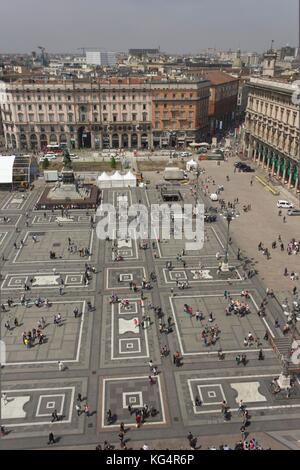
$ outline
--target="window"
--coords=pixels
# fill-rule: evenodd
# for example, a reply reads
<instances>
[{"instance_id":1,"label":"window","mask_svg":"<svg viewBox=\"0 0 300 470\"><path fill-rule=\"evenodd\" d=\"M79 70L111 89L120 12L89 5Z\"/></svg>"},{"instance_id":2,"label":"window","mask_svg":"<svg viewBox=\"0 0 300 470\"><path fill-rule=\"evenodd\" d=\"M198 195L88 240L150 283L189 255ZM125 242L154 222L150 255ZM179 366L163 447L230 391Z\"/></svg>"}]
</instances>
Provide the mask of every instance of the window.
<instances>
[{"instance_id":1,"label":"window","mask_svg":"<svg viewBox=\"0 0 300 470\"><path fill-rule=\"evenodd\" d=\"M28 94L27 99L29 102L31 99L31 98Z\"/></svg>"},{"instance_id":2,"label":"window","mask_svg":"<svg viewBox=\"0 0 300 470\"><path fill-rule=\"evenodd\" d=\"M44 114L39 114L39 122L44 122Z\"/></svg>"},{"instance_id":3,"label":"window","mask_svg":"<svg viewBox=\"0 0 300 470\"><path fill-rule=\"evenodd\" d=\"M134 113L132 115L132 120L135 121L137 120L137 115L138 114Z\"/></svg>"},{"instance_id":4,"label":"window","mask_svg":"<svg viewBox=\"0 0 300 470\"><path fill-rule=\"evenodd\" d=\"M42 105L38 105L38 109L39 111L42 110Z\"/></svg>"},{"instance_id":5,"label":"window","mask_svg":"<svg viewBox=\"0 0 300 470\"><path fill-rule=\"evenodd\" d=\"M70 113L68 115L68 122L73 122L73 115L74 114Z\"/></svg>"},{"instance_id":6,"label":"window","mask_svg":"<svg viewBox=\"0 0 300 470\"><path fill-rule=\"evenodd\" d=\"M34 121L34 114L30 113L28 116L29 121L32 122Z\"/></svg>"},{"instance_id":7,"label":"window","mask_svg":"<svg viewBox=\"0 0 300 470\"><path fill-rule=\"evenodd\" d=\"M123 113L122 116L122 121L125 122L127 121L127 113Z\"/></svg>"},{"instance_id":8,"label":"window","mask_svg":"<svg viewBox=\"0 0 300 470\"><path fill-rule=\"evenodd\" d=\"M107 122L108 115L107 114L103 114L103 121L106 122Z\"/></svg>"},{"instance_id":9,"label":"window","mask_svg":"<svg viewBox=\"0 0 300 470\"><path fill-rule=\"evenodd\" d=\"M174 92L173 94L173 99L177 98L176 97L176 94Z\"/></svg>"},{"instance_id":10,"label":"window","mask_svg":"<svg viewBox=\"0 0 300 470\"><path fill-rule=\"evenodd\" d=\"M112 98L114 100L116 100L116 95L113 95Z\"/></svg>"},{"instance_id":11,"label":"window","mask_svg":"<svg viewBox=\"0 0 300 470\"><path fill-rule=\"evenodd\" d=\"M50 111L52 111L52 105L48 105L49 112Z\"/></svg>"},{"instance_id":12,"label":"window","mask_svg":"<svg viewBox=\"0 0 300 470\"><path fill-rule=\"evenodd\" d=\"M155 128L159 128L159 122L157 121L155 121Z\"/></svg>"},{"instance_id":13,"label":"window","mask_svg":"<svg viewBox=\"0 0 300 470\"><path fill-rule=\"evenodd\" d=\"M115 114L113 114L113 122L117 122L117 115Z\"/></svg>"},{"instance_id":14,"label":"window","mask_svg":"<svg viewBox=\"0 0 300 470\"><path fill-rule=\"evenodd\" d=\"M132 100L135 100L135 95L132 95Z\"/></svg>"},{"instance_id":15,"label":"window","mask_svg":"<svg viewBox=\"0 0 300 470\"><path fill-rule=\"evenodd\" d=\"M122 99L125 100L126 98L125 94L124 96L123 94Z\"/></svg>"},{"instance_id":16,"label":"window","mask_svg":"<svg viewBox=\"0 0 300 470\"><path fill-rule=\"evenodd\" d=\"M59 114L59 120L60 122L64 122L64 114Z\"/></svg>"},{"instance_id":17,"label":"window","mask_svg":"<svg viewBox=\"0 0 300 470\"><path fill-rule=\"evenodd\" d=\"M104 106L103 104L103 110L106 110L107 109L105 104Z\"/></svg>"},{"instance_id":18,"label":"window","mask_svg":"<svg viewBox=\"0 0 300 470\"><path fill-rule=\"evenodd\" d=\"M52 96L48 95L48 101L51 101L51 97Z\"/></svg>"},{"instance_id":19,"label":"window","mask_svg":"<svg viewBox=\"0 0 300 470\"><path fill-rule=\"evenodd\" d=\"M122 105L122 109L125 110L126 110L126 105L124 105L126 104Z\"/></svg>"},{"instance_id":20,"label":"window","mask_svg":"<svg viewBox=\"0 0 300 470\"><path fill-rule=\"evenodd\" d=\"M94 122L98 122L98 115L96 112L94 115Z\"/></svg>"},{"instance_id":21,"label":"window","mask_svg":"<svg viewBox=\"0 0 300 470\"><path fill-rule=\"evenodd\" d=\"M21 109L21 105L17 105L17 110L20 111Z\"/></svg>"},{"instance_id":22,"label":"window","mask_svg":"<svg viewBox=\"0 0 300 470\"><path fill-rule=\"evenodd\" d=\"M97 105L94 105L93 108L95 112L97 109Z\"/></svg>"},{"instance_id":23,"label":"window","mask_svg":"<svg viewBox=\"0 0 300 470\"><path fill-rule=\"evenodd\" d=\"M116 110L116 105L114 103L112 109L115 110Z\"/></svg>"},{"instance_id":24,"label":"window","mask_svg":"<svg viewBox=\"0 0 300 470\"><path fill-rule=\"evenodd\" d=\"M72 106L70 105L68 105L68 110L71 111L72 110Z\"/></svg>"},{"instance_id":25,"label":"window","mask_svg":"<svg viewBox=\"0 0 300 470\"><path fill-rule=\"evenodd\" d=\"M32 109L32 105L28 105L28 110L31 111Z\"/></svg>"},{"instance_id":26,"label":"window","mask_svg":"<svg viewBox=\"0 0 300 470\"><path fill-rule=\"evenodd\" d=\"M62 105L60 103L58 107L60 111L61 109L62 111Z\"/></svg>"},{"instance_id":27,"label":"window","mask_svg":"<svg viewBox=\"0 0 300 470\"><path fill-rule=\"evenodd\" d=\"M42 96L38 95L38 101L41 101L41 97Z\"/></svg>"},{"instance_id":28,"label":"window","mask_svg":"<svg viewBox=\"0 0 300 470\"><path fill-rule=\"evenodd\" d=\"M143 110L146 110L146 104L143 104Z\"/></svg>"},{"instance_id":29,"label":"window","mask_svg":"<svg viewBox=\"0 0 300 470\"><path fill-rule=\"evenodd\" d=\"M50 122L54 122L54 114L49 114L49 120Z\"/></svg>"},{"instance_id":30,"label":"window","mask_svg":"<svg viewBox=\"0 0 300 470\"><path fill-rule=\"evenodd\" d=\"M147 120L147 113L143 113L143 122L146 122Z\"/></svg>"},{"instance_id":31,"label":"window","mask_svg":"<svg viewBox=\"0 0 300 470\"><path fill-rule=\"evenodd\" d=\"M19 122L23 122L24 121L24 117L23 114L19 113L18 116L18 120Z\"/></svg>"},{"instance_id":32,"label":"window","mask_svg":"<svg viewBox=\"0 0 300 470\"><path fill-rule=\"evenodd\" d=\"M134 103L132 106L132 110L135 110L136 109L136 105Z\"/></svg>"},{"instance_id":33,"label":"window","mask_svg":"<svg viewBox=\"0 0 300 470\"><path fill-rule=\"evenodd\" d=\"M71 96L69 94L67 98L69 102L70 100L71 102Z\"/></svg>"}]
</instances>

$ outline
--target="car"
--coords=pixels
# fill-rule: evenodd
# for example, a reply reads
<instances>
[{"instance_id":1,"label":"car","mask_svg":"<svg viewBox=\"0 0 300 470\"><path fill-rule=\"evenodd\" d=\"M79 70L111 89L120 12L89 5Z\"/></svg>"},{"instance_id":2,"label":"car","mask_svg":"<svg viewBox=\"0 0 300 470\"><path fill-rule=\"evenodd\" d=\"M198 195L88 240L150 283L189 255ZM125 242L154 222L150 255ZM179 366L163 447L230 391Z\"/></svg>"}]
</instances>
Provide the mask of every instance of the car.
<instances>
[{"instance_id":1,"label":"car","mask_svg":"<svg viewBox=\"0 0 300 470\"><path fill-rule=\"evenodd\" d=\"M278 208L289 209L293 209L294 205L288 201L284 200L278 200L277 205Z\"/></svg>"},{"instance_id":2,"label":"car","mask_svg":"<svg viewBox=\"0 0 300 470\"><path fill-rule=\"evenodd\" d=\"M254 169L247 165L245 165L241 168L242 172L255 172L255 169Z\"/></svg>"},{"instance_id":3,"label":"car","mask_svg":"<svg viewBox=\"0 0 300 470\"><path fill-rule=\"evenodd\" d=\"M217 216L215 215L213 215L205 213L204 218L204 222L209 223L211 223L216 222L217 218Z\"/></svg>"},{"instance_id":4,"label":"car","mask_svg":"<svg viewBox=\"0 0 300 470\"><path fill-rule=\"evenodd\" d=\"M210 196L211 201L218 201L218 195L214 193L213 192Z\"/></svg>"},{"instance_id":5,"label":"car","mask_svg":"<svg viewBox=\"0 0 300 470\"><path fill-rule=\"evenodd\" d=\"M300 216L300 209L289 209L287 213L290 216Z\"/></svg>"}]
</instances>

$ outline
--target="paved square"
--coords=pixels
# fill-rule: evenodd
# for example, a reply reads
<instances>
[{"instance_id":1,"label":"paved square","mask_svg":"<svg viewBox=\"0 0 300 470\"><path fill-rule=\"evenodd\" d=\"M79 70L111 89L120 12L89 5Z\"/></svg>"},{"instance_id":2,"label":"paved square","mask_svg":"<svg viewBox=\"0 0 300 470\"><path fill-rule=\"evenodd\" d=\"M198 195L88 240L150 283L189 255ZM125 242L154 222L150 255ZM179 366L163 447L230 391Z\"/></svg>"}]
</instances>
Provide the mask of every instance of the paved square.
<instances>
[{"instance_id":1,"label":"paved square","mask_svg":"<svg viewBox=\"0 0 300 470\"><path fill-rule=\"evenodd\" d=\"M148 380L148 376L127 376L129 377L105 378L102 382L102 407L101 428L116 428L122 421L127 425L131 425L135 424L135 415L128 412L129 403L134 409L141 408L146 404L150 407L154 407L157 412L155 416L149 416L142 426L163 425L166 423L165 408L162 391L162 377L158 376L154 378L155 383L151 385ZM112 414L116 414L116 421L111 425L106 424L106 411L111 408Z\"/></svg>"},{"instance_id":2,"label":"paved square","mask_svg":"<svg viewBox=\"0 0 300 470\"><path fill-rule=\"evenodd\" d=\"M131 266L124 268L123 267L117 268L106 268L106 288L111 290L115 290L126 289L129 291L129 283L131 282L135 283L137 287L141 287L143 279L146 279L146 271L144 267L136 267Z\"/></svg>"},{"instance_id":3,"label":"paved square","mask_svg":"<svg viewBox=\"0 0 300 470\"><path fill-rule=\"evenodd\" d=\"M54 263L58 261L70 261L74 262L90 260L91 259L91 255L80 256L80 251L87 248L91 254L93 238L89 230L76 230L76 233L65 230L58 230L56 231L50 230L48 231L34 231L26 232L24 239L24 245L19 248L15 257L14 258L13 263L34 263L38 262L49 263ZM55 252L55 259L50 258L50 251ZM71 244L69 244L68 240L69 236L71 239ZM36 237L36 243L32 237Z\"/></svg>"},{"instance_id":4,"label":"paved square","mask_svg":"<svg viewBox=\"0 0 300 470\"><path fill-rule=\"evenodd\" d=\"M87 325L89 321L88 316L85 320L85 301L63 301L61 302L52 302L48 308L31 305L27 308L19 304L11 308L8 313L2 316L1 329L3 333L2 338L6 345L7 357L7 366L12 365L24 365L50 363L55 363L59 360L70 362L78 362L83 340L86 340ZM45 326L42 332L45 336L45 343L41 344L36 340L33 346L28 350L24 345L22 339L22 332L27 332L32 330L32 328L38 328L38 322L43 315L46 322ZM61 314L62 320L60 325L54 324L54 315ZM78 318L74 318L73 310L77 307L82 315ZM8 319L10 326L10 331L3 326ZM18 319L19 326L14 328L14 318Z\"/></svg>"},{"instance_id":5,"label":"paved square","mask_svg":"<svg viewBox=\"0 0 300 470\"><path fill-rule=\"evenodd\" d=\"M251 332L253 336L262 339L266 330L266 326L263 321L257 314L257 307L252 296L245 302L239 294L231 294L233 300L237 300L248 305L251 312L242 317L237 314L226 315L225 310L229 303L222 295L212 295L191 295L171 297L169 299L173 316L181 353L184 355L199 355L214 351L216 354L220 347L225 352L245 352L256 349L255 346L249 347L244 346L244 339ZM217 325L220 331L219 339L214 344L206 345L202 337L202 330ZM204 321L197 320L196 311L202 312L204 316ZM189 306L192 310L192 314L185 312L185 304ZM213 316L213 321L209 322L209 316L211 312Z\"/></svg>"}]
</instances>

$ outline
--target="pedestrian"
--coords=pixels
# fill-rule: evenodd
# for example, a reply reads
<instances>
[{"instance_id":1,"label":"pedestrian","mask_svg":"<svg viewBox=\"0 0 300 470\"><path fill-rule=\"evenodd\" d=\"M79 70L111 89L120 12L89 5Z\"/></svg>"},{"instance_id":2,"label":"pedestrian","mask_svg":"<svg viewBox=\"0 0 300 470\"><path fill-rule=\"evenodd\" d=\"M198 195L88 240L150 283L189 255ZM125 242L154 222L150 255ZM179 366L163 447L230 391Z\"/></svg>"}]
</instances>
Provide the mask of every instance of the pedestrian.
<instances>
[{"instance_id":1,"label":"pedestrian","mask_svg":"<svg viewBox=\"0 0 300 470\"><path fill-rule=\"evenodd\" d=\"M82 412L81 407L78 403L76 403L75 408L78 416L80 416Z\"/></svg>"},{"instance_id":2,"label":"pedestrian","mask_svg":"<svg viewBox=\"0 0 300 470\"><path fill-rule=\"evenodd\" d=\"M10 325L9 321L6 321L4 326L6 326L4 327L8 330L6 331L10 331Z\"/></svg>"},{"instance_id":3,"label":"pedestrian","mask_svg":"<svg viewBox=\"0 0 300 470\"><path fill-rule=\"evenodd\" d=\"M4 406L5 405L8 403L7 394L3 392L1 396Z\"/></svg>"},{"instance_id":4,"label":"pedestrian","mask_svg":"<svg viewBox=\"0 0 300 470\"><path fill-rule=\"evenodd\" d=\"M187 436L187 439L189 442L190 445L191 443L192 442L194 438L192 433L190 431Z\"/></svg>"},{"instance_id":5,"label":"pedestrian","mask_svg":"<svg viewBox=\"0 0 300 470\"><path fill-rule=\"evenodd\" d=\"M59 421L59 417L58 416L56 408L52 414L52 423L55 421Z\"/></svg>"},{"instance_id":6,"label":"pedestrian","mask_svg":"<svg viewBox=\"0 0 300 470\"><path fill-rule=\"evenodd\" d=\"M90 416L90 408L87 402L84 407L84 412L87 418L88 417Z\"/></svg>"},{"instance_id":7,"label":"pedestrian","mask_svg":"<svg viewBox=\"0 0 300 470\"><path fill-rule=\"evenodd\" d=\"M118 435L120 442L121 443L125 442L124 441L124 432L120 431Z\"/></svg>"},{"instance_id":8,"label":"pedestrian","mask_svg":"<svg viewBox=\"0 0 300 470\"><path fill-rule=\"evenodd\" d=\"M121 422L120 425L120 432L121 432L125 434L126 430L125 432L125 426L124 422Z\"/></svg>"},{"instance_id":9,"label":"pedestrian","mask_svg":"<svg viewBox=\"0 0 300 470\"><path fill-rule=\"evenodd\" d=\"M82 397L81 393L78 393L77 397L77 401L80 402L82 402Z\"/></svg>"},{"instance_id":10,"label":"pedestrian","mask_svg":"<svg viewBox=\"0 0 300 470\"><path fill-rule=\"evenodd\" d=\"M141 415L139 414L137 414L135 418L136 423L136 427L139 428L140 428L141 424Z\"/></svg>"},{"instance_id":11,"label":"pedestrian","mask_svg":"<svg viewBox=\"0 0 300 470\"><path fill-rule=\"evenodd\" d=\"M62 361L58 361L58 368L60 372L63 371L64 371L65 367L64 363Z\"/></svg>"},{"instance_id":12,"label":"pedestrian","mask_svg":"<svg viewBox=\"0 0 300 470\"><path fill-rule=\"evenodd\" d=\"M55 440L54 435L51 431L51 433L49 433L48 441L48 445L53 444L55 444Z\"/></svg>"},{"instance_id":13,"label":"pedestrian","mask_svg":"<svg viewBox=\"0 0 300 470\"><path fill-rule=\"evenodd\" d=\"M247 362L247 358L246 354L242 354L241 361L244 366L246 366Z\"/></svg>"},{"instance_id":14,"label":"pedestrian","mask_svg":"<svg viewBox=\"0 0 300 470\"><path fill-rule=\"evenodd\" d=\"M17 317L16 319L15 317L14 322L15 327L18 327L19 325Z\"/></svg>"},{"instance_id":15,"label":"pedestrian","mask_svg":"<svg viewBox=\"0 0 300 470\"><path fill-rule=\"evenodd\" d=\"M150 376L148 376L149 384L151 385L155 384L155 383L154 379Z\"/></svg>"},{"instance_id":16,"label":"pedestrian","mask_svg":"<svg viewBox=\"0 0 300 470\"><path fill-rule=\"evenodd\" d=\"M132 415L133 411L132 406L129 404L127 408L130 415Z\"/></svg>"}]
</instances>

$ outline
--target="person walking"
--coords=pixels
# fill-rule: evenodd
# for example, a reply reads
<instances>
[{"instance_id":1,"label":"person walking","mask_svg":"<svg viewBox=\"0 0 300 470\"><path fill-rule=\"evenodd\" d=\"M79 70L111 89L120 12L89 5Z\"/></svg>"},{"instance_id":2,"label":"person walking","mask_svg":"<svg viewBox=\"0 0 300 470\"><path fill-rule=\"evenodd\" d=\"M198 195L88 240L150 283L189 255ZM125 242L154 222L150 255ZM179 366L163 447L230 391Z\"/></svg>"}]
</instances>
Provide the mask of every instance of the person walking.
<instances>
[{"instance_id":1,"label":"person walking","mask_svg":"<svg viewBox=\"0 0 300 470\"><path fill-rule=\"evenodd\" d=\"M59 417L58 416L56 408L52 414L52 423L56 421L59 421Z\"/></svg>"},{"instance_id":2,"label":"person walking","mask_svg":"<svg viewBox=\"0 0 300 470\"><path fill-rule=\"evenodd\" d=\"M60 372L63 371L64 371L65 367L64 363L62 361L58 361L58 368Z\"/></svg>"},{"instance_id":3,"label":"person walking","mask_svg":"<svg viewBox=\"0 0 300 470\"><path fill-rule=\"evenodd\" d=\"M82 397L81 393L78 393L77 397L77 401L80 402L82 402Z\"/></svg>"},{"instance_id":4,"label":"person walking","mask_svg":"<svg viewBox=\"0 0 300 470\"><path fill-rule=\"evenodd\" d=\"M87 418L88 417L90 416L90 408L87 402L86 405L84 407L84 412Z\"/></svg>"},{"instance_id":5,"label":"person walking","mask_svg":"<svg viewBox=\"0 0 300 470\"><path fill-rule=\"evenodd\" d=\"M4 406L5 405L8 403L7 394L3 392L1 396Z\"/></svg>"},{"instance_id":6,"label":"person walking","mask_svg":"<svg viewBox=\"0 0 300 470\"><path fill-rule=\"evenodd\" d=\"M77 416L80 416L82 412L81 406L77 403L76 403L75 407L77 414Z\"/></svg>"},{"instance_id":7,"label":"person walking","mask_svg":"<svg viewBox=\"0 0 300 470\"><path fill-rule=\"evenodd\" d=\"M48 445L53 444L55 444L55 440L54 435L51 431L49 434L48 441Z\"/></svg>"}]
</instances>

